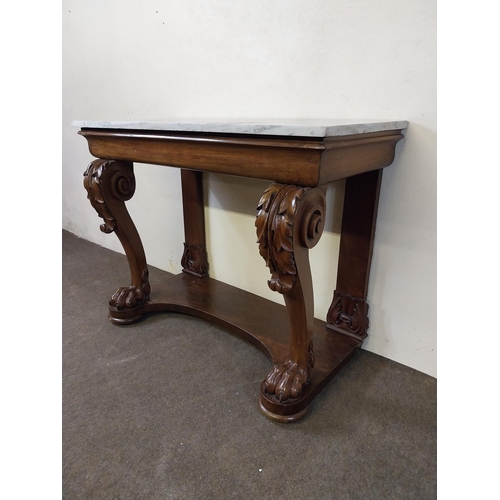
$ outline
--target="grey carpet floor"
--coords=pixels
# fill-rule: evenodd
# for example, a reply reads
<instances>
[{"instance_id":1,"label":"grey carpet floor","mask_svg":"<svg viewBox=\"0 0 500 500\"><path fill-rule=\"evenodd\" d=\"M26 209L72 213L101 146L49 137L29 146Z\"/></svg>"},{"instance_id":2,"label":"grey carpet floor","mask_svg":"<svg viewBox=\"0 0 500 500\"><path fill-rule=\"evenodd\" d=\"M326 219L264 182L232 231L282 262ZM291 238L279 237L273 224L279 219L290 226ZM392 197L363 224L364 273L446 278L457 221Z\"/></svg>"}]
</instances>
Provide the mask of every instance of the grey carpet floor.
<instances>
[{"instance_id":1,"label":"grey carpet floor","mask_svg":"<svg viewBox=\"0 0 500 500\"><path fill-rule=\"evenodd\" d=\"M272 422L262 415L257 405L259 385L271 366L267 358L252 345L216 326L195 318L178 314L154 314L137 324L117 327L107 320L107 302L115 287L130 284L126 257L63 231L63 498L68 500L201 499L436 499L436 379L367 351L360 351L317 397L303 420L289 425ZM150 267L151 283L168 278L170 274Z\"/></svg>"}]
</instances>

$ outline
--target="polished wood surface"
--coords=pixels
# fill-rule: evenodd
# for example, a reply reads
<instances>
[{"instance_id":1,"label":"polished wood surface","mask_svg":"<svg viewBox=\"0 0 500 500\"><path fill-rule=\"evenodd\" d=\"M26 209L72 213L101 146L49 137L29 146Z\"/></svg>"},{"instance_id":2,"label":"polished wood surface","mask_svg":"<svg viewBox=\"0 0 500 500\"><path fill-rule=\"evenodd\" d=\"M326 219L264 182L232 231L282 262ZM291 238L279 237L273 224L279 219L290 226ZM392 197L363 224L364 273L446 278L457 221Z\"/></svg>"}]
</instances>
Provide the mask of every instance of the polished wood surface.
<instances>
[{"instance_id":1,"label":"polished wood surface","mask_svg":"<svg viewBox=\"0 0 500 500\"><path fill-rule=\"evenodd\" d=\"M95 157L155 164L253 178L265 179L277 182L308 187L314 187L368 171L386 167L394 161L395 144L404 137L399 130L338 137L325 139L264 136L244 136L171 132L100 129L82 129L79 133L87 139L90 151Z\"/></svg>"},{"instance_id":2,"label":"polished wood surface","mask_svg":"<svg viewBox=\"0 0 500 500\"><path fill-rule=\"evenodd\" d=\"M337 277L337 282L332 303L327 314L328 328L346 333L361 339L366 338L369 324L367 297L370 271L382 174L382 169L350 177L346 181Z\"/></svg>"},{"instance_id":3,"label":"polished wood surface","mask_svg":"<svg viewBox=\"0 0 500 500\"><path fill-rule=\"evenodd\" d=\"M176 312L195 316L219 325L240 336L263 352L275 367L287 363L289 344L289 334L286 326L289 320L288 312L286 307L211 278L200 279L186 274L180 274L171 277L163 282L152 284L151 300L131 310L110 307L109 312L111 319L118 324L126 324L130 318L158 312ZM309 381L298 398L289 398L281 403L265 391L265 380L261 385L260 406L267 411L266 416L278 421L290 422L303 415L314 398L356 352L363 343L359 340L328 330L322 320L313 319L312 326L315 350L315 364Z\"/></svg>"},{"instance_id":4,"label":"polished wood surface","mask_svg":"<svg viewBox=\"0 0 500 500\"><path fill-rule=\"evenodd\" d=\"M95 160L88 167L84 173L84 186L87 191L87 196L92 205L104 222L100 227L101 231L107 234L114 232L120 240L128 260L131 274L131 285L118 288L109 301L111 307L131 309L148 300L150 291L149 276L144 249L139 235L125 205L125 201L131 199L135 191L135 179L132 162L109 160Z\"/></svg>"},{"instance_id":5,"label":"polished wood surface","mask_svg":"<svg viewBox=\"0 0 500 500\"><path fill-rule=\"evenodd\" d=\"M183 272L194 275L198 277L207 277L209 265L206 247L202 178L202 173L198 171L181 170L181 178L185 235L184 252L181 261Z\"/></svg>"},{"instance_id":6,"label":"polished wood surface","mask_svg":"<svg viewBox=\"0 0 500 500\"><path fill-rule=\"evenodd\" d=\"M323 231L325 216L325 194L320 188L308 188L277 184L272 184L264 193L259 203L256 221L259 250L271 272L271 278L268 283L271 290L283 294L289 317L290 339L286 361L275 365L264 381L264 393L274 395L280 403L290 398L298 398L310 380L315 363L315 353L313 343L314 304L312 279L309 261L308 250L317 244Z\"/></svg>"},{"instance_id":7,"label":"polished wood surface","mask_svg":"<svg viewBox=\"0 0 500 500\"><path fill-rule=\"evenodd\" d=\"M273 364L260 387L259 404L264 416L280 422L291 422L302 418L314 397L360 348L367 335L368 323L367 293L382 169L393 162L396 143L404 137L400 130L319 139L308 138L114 129L82 129L79 133L87 139L90 152L97 157L84 172L84 184L91 204L103 220L101 230L107 233L115 232L123 245L130 267L131 285L119 287L110 299L109 316L112 322L122 326L135 321L150 313L172 311L193 315L216 323L244 337L266 353ZM269 287L283 296L285 305L280 305L210 278L206 248L202 180L203 171L273 180L257 203L256 228L259 251L270 271ZM151 288L144 250L135 226L124 204L134 195L135 181L132 162L151 163L181 168L181 178L185 239L182 261L183 273ZM314 318L313 286L309 261L309 249L317 244L323 231L326 210L325 191L327 183L347 177L336 288L326 323Z\"/></svg>"}]
</instances>

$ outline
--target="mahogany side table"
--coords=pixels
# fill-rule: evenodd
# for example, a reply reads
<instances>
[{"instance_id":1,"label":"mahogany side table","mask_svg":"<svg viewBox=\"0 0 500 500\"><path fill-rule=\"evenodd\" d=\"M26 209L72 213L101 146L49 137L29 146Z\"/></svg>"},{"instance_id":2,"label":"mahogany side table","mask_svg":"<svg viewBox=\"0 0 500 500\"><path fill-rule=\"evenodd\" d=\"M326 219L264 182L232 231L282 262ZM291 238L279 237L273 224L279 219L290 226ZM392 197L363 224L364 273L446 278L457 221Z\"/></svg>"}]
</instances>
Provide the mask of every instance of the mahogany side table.
<instances>
[{"instance_id":1,"label":"mahogany side table","mask_svg":"<svg viewBox=\"0 0 500 500\"><path fill-rule=\"evenodd\" d=\"M74 122L88 142L90 152L95 158L84 172L84 184L91 204L103 220L101 231L116 234L124 248L130 268L131 285L118 288L109 301L109 319L119 325L132 323L150 312L173 311L195 316L218 324L250 341L267 355L273 365L260 386L259 406L266 416L280 422L295 422L305 414L312 400L358 350L367 336L368 322L367 294L382 170L393 163L396 147L408 125L406 121L383 122L305 121L217 123L213 122ZM205 237L202 171L273 181L257 203L256 228L259 251L270 271L269 288L283 295L285 305L280 305L209 277ZM185 240L182 261L183 273L151 288L145 253L140 237L125 205L135 191L134 162L162 165L181 168ZM314 318L313 288L308 252L321 238L325 219L325 194L327 183L346 178L337 281L326 322Z\"/></svg>"}]
</instances>

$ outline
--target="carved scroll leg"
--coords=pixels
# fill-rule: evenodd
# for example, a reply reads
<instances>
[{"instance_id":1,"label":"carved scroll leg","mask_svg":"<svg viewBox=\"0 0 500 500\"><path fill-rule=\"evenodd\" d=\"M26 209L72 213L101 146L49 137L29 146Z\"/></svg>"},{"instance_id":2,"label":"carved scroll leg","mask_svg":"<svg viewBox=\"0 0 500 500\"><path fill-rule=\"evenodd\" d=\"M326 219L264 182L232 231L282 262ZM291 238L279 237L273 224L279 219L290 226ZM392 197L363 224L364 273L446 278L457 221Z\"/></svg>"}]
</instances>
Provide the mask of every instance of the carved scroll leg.
<instances>
[{"instance_id":1,"label":"carved scroll leg","mask_svg":"<svg viewBox=\"0 0 500 500\"><path fill-rule=\"evenodd\" d=\"M181 169L181 176L185 235L184 252L181 261L183 272L189 274L202 278L208 276L208 261L206 247L204 216L204 210L202 184L202 173L198 171L192 171Z\"/></svg>"},{"instance_id":2,"label":"carved scroll leg","mask_svg":"<svg viewBox=\"0 0 500 500\"><path fill-rule=\"evenodd\" d=\"M346 180L346 184L336 287L332 303L327 314L327 328L363 341L367 337L368 321L368 312L367 295L379 197L382 174L382 169L354 176Z\"/></svg>"},{"instance_id":3,"label":"carved scroll leg","mask_svg":"<svg viewBox=\"0 0 500 500\"><path fill-rule=\"evenodd\" d=\"M113 310L131 309L149 300L150 288L146 258L142 243L136 228L125 206L125 201L131 199L135 191L135 179L132 163L123 161L97 159L90 164L84 174L84 186L87 191L90 202L104 222L100 227L101 231L108 233L114 232L119 239L126 253L131 273L131 285L127 287L121 287L113 294L110 300L110 317L113 322L120 323L128 323L137 319L137 316L131 316L126 319L113 318Z\"/></svg>"},{"instance_id":4,"label":"carved scroll leg","mask_svg":"<svg viewBox=\"0 0 500 500\"><path fill-rule=\"evenodd\" d=\"M308 250L318 242L324 228L324 217L325 197L322 190L283 185L273 184L265 192L259 203L256 222L259 250L271 272L272 276L268 283L271 289L283 294L290 321L290 339L289 352L285 363L275 365L263 383L264 392L275 396L280 403L300 396L304 385L308 383L314 363L314 354L312 338L314 315L312 278L309 263Z\"/></svg>"}]
</instances>

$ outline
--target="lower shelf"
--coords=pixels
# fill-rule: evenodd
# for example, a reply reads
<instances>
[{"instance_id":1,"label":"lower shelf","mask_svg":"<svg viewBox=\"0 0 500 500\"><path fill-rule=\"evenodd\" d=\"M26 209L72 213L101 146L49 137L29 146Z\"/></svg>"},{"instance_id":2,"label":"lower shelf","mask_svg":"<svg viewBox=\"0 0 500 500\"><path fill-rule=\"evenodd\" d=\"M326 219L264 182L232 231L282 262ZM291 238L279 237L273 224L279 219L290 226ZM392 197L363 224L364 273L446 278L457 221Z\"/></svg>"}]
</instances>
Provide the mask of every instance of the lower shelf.
<instances>
[{"instance_id":1,"label":"lower shelf","mask_svg":"<svg viewBox=\"0 0 500 500\"><path fill-rule=\"evenodd\" d=\"M130 323L151 312L176 312L198 317L219 325L249 341L266 354L274 365L284 362L288 353L289 339L289 322L286 307L245 291L210 278L198 278L185 274L179 274L170 278L163 283L152 285L151 300L134 308L119 310L111 306L109 312L111 321L118 324ZM297 420L302 417L313 399L349 360L362 345L362 341L334 331L328 330L325 322L315 319L313 339L316 362L312 371L311 381L306 385L298 398L289 399L281 403L261 389L260 406L265 415L272 419L283 422Z\"/></svg>"}]
</instances>

